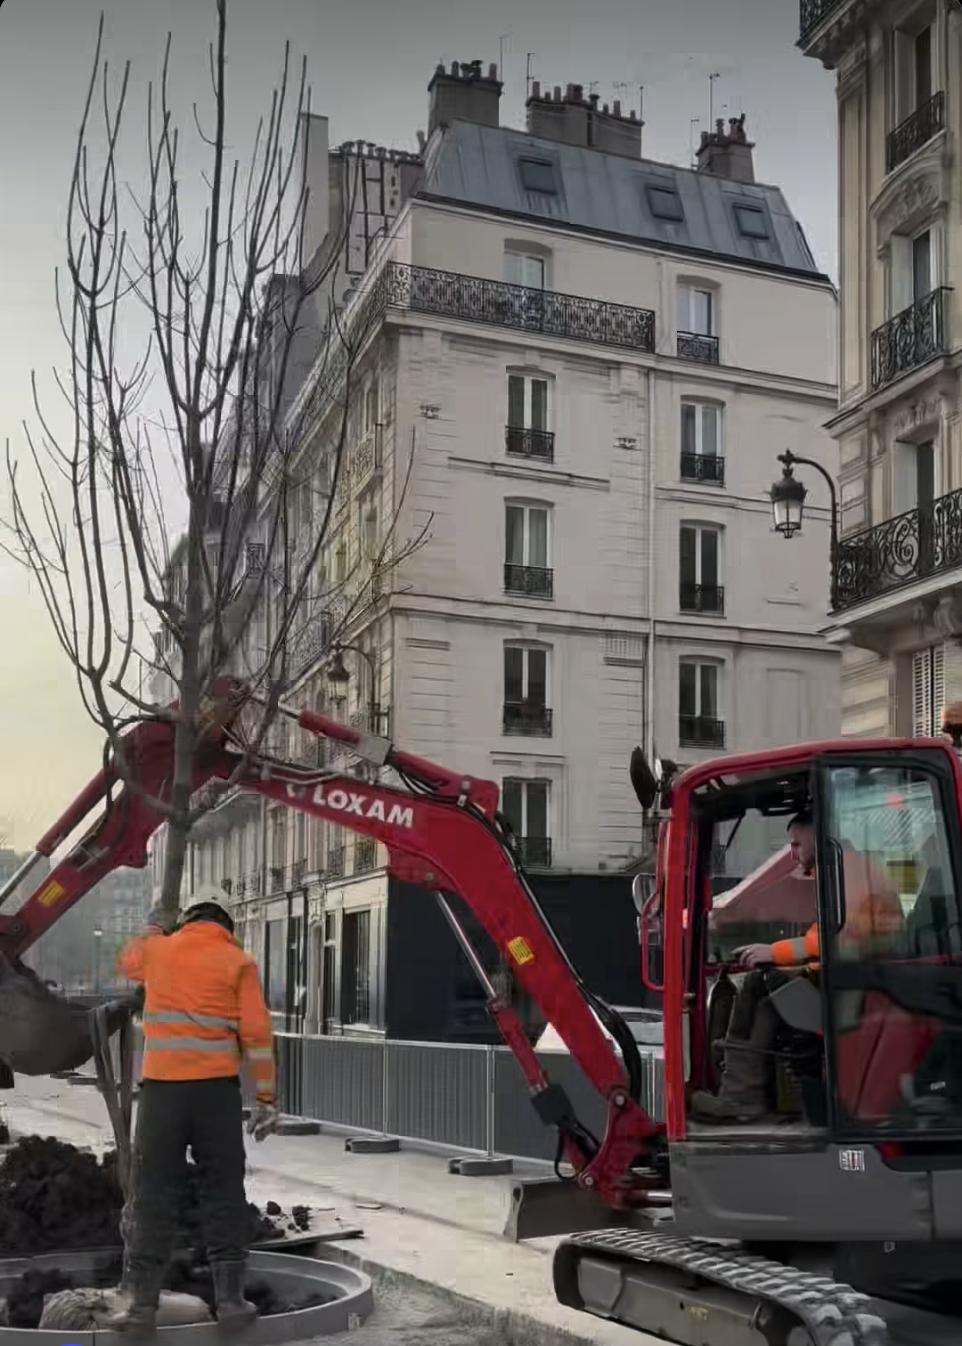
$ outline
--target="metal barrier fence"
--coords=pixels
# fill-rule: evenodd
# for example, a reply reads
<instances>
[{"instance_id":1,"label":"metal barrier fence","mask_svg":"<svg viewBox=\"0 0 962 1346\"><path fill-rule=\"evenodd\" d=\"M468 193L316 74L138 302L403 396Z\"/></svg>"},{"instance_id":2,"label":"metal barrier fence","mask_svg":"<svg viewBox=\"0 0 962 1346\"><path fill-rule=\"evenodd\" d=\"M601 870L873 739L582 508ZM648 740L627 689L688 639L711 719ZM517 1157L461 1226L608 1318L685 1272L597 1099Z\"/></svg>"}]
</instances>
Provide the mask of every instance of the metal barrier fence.
<instances>
[{"instance_id":1,"label":"metal barrier fence","mask_svg":"<svg viewBox=\"0 0 962 1346\"><path fill-rule=\"evenodd\" d=\"M556 1157L556 1137L535 1114L524 1078L513 1056L506 1048L277 1033L281 1107L290 1116L461 1150L549 1161ZM564 1087L580 1120L593 1134L603 1135L606 1107L571 1056L552 1051L540 1056L552 1079ZM643 1053L643 1105L660 1121L663 1116L663 1074L661 1058Z\"/></svg>"},{"instance_id":2,"label":"metal barrier fence","mask_svg":"<svg viewBox=\"0 0 962 1346\"><path fill-rule=\"evenodd\" d=\"M538 1119L521 1072L510 1050L499 1047L305 1035L276 1032L281 1110L289 1116L463 1151L548 1161L556 1158L556 1135ZM605 1128L605 1105L573 1058L562 1052L547 1052L539 1055L551 1078L564 1088L581 1122L600 1138ZM662 1059L642 1051L642 1105L658 1120L664 1119ZM142 1051L139 1029L135 1038L134 1078L140 1078Z\"/></svg>"}]
</instances>

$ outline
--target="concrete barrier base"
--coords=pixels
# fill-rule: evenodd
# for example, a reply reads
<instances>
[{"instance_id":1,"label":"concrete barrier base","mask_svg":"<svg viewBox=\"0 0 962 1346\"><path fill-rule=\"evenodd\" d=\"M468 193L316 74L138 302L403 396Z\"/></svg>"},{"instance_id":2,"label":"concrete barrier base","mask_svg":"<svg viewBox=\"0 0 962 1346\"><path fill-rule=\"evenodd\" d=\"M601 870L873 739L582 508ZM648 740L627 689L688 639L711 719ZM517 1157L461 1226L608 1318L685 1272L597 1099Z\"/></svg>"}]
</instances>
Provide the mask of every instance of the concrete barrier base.
<instances>
[{"instance_id":1,"label":"concrete barrier base","mask_svg":"<svg viewBox=\"0 0 962 1346\"><path fill-rule=\"evenodd\" d=\"M514 1171L513 1159L496 1156L466 1156L452 1158L448 1164L449 1174L465 1177L500 1176L512 1175Z\"/></svg>"},{"instance_id":2,"label":"concrete barrier base","mask_svg":"<svg viewBox=\"0 0 962 1346\"><path fill-rule=\"evenodd\" d=\"M345 1151L356 1154L378 1154L395 1153L400 1151L401 1146L398 1137L353 1137L346 1140L345 1145Z\"/></svg>"}]
</instances>

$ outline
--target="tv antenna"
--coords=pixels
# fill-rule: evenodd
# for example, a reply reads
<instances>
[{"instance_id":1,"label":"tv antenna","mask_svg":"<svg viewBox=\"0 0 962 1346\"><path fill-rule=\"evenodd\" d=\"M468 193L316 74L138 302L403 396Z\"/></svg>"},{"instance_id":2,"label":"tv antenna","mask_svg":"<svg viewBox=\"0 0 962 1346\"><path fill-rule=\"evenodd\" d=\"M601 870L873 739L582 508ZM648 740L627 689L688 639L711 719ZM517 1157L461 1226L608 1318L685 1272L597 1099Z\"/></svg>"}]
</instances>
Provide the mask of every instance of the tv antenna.
<instances>
[{"instance_id":1,"label":"tv antenna","mask_svg":"<svg viewBox=\"0 0 962 1346\"><path fill-rule=\"evenodd\" d=\"M534 53L528 52L526 56L526 100L531 97L532 77L532 69Z\"/></svg>"},{"instance_id":2,"label":"tv antenna","mask_svg":"<svg viewBox=\"0 0 962 1346\"><path fill-rule=\"evenodd\" d=\"M710 90L710 129L714 128L715 121L714 114L714 89L715 83L720 77L720 72L715 72L708 75Z\"/></svg>"},{"instance_id":3,"label":"tv antenna","mask_svg":"<svg viewBox=\"0 0 962 1346\"><path fill-rule=\"evenodd\" d=\"M503 81L504 71L504 61L507 42L512 34L510 31L499 36L499 66L498 70L499 80Z\"/></svg>"},{"instance_id":4,"label":"tv antenna","mask_svg":"<svg viewBox=\"0 0 962 1346\"><path fill-rule=\"evenodd\" d=\"M695 129L700 123L700 118L690 118L690 145L691 167L697 167L696 134Z\"/></svg>"}]
</instances>

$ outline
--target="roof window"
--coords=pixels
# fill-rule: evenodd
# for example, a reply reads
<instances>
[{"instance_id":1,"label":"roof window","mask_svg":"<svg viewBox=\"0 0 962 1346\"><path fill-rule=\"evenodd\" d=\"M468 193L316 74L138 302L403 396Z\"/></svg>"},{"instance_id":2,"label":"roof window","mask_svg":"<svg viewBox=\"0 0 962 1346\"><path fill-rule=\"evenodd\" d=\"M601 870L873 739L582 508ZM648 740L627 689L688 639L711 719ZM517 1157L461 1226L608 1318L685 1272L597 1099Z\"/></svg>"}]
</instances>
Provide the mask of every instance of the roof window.
<instances>
[{"instance_id":1,"label":"roof window","mask_svg":"<svg viewBox=\"0 0 962 1346\"><path fill-rule=\"evenodd\" d=\"M679 196L674 186L659 186L648 184L645 189L649 208L651 213L655 218L670 222L684 222L684 214Z\"/></svg>"},{"instance_id":2,"label":"roof window","mask_svg":"<svg viewBox=\"0 0 962 1346\"><path fill-rule=\"evenodd\" d=\"M522 184L526 191L546 195L558 195L558 189L555 166L551 161L522 158L518 161Z\"/></svg>"},{"instance_id":3,"label":"roof window","mask_svg":"<svg viewBox=\"0 0 962 1346\"><path fill-rule=\"evenodd\" d=\"M766 214L762 208L739 204L734 206L734 214L739 231L745 239L766 240L770 238L770 231Z\"/></svg>"}]
</instances>

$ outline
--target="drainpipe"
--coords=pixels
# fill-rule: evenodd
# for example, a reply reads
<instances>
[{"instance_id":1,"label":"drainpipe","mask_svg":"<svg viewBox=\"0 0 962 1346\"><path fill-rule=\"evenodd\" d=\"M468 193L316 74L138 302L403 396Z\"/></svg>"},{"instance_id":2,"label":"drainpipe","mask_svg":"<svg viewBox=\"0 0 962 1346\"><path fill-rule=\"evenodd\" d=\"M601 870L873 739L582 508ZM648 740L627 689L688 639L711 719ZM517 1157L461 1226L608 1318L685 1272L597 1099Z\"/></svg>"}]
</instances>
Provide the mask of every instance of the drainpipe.
<instances>
[{"instance_id":1,"label":"drainpipe","mask_svg":"<svg viewBox=\"0 0 962 1346\"><path fill-rule=\"evenodd\" d=\"M655 387L655 370L648 368L646 375L648 474L648 509L647 586L649 613L649 629L645 665L645 752L649 762L653 765L655 753L655 642L656 637L655 600L655 570L656 552L655 517L656 448L655 444L656 422L654 401Z\"/></svg>"}]
</instances>

